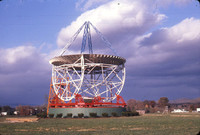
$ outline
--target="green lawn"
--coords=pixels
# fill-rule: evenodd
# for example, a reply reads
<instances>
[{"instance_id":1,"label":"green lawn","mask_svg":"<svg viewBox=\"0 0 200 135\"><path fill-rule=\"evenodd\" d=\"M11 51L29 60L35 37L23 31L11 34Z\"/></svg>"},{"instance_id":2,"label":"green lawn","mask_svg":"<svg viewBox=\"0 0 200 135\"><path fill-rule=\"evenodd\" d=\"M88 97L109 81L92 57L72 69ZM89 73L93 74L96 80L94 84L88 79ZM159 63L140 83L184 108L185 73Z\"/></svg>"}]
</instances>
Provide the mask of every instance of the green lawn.
<instances>
[{"instance_id":1,"label":"green lawn","mask_svg":"<svg viewBox=\"0 0 200 135\"><path fill-rule=\"evenodd\" d=\"M0 135L5 135L9 134L13 135L17 134L22 135L31 135L29 134L37 135L41 135L45 134L50 135L64 135L68 134L73 135L91 135L89 134L98 135L196 135L200 130L200 114L180 114L162 115L150 114L150 115L130 117L105 118L96 118L74 119L41 119L37 122L31 123L27 122L23 123L2 123L6 118L0 118Z\"/></svg>"}]
</instances>

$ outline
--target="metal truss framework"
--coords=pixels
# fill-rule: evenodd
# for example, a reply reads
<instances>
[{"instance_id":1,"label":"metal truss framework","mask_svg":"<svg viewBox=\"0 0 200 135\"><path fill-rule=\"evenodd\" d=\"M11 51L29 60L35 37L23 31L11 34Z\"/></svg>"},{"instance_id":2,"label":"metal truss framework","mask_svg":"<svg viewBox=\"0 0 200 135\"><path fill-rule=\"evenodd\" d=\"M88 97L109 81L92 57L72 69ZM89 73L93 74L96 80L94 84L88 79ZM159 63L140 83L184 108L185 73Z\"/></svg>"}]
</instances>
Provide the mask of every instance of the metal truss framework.
<instances>
[{"instance_id":1,"label":"metal truss framework","mask_svg":"<svg viewBox=\"0 0 200 135\"><path fill-rule=\"evenodd\" d=\"M71 64L65 64L58 66L53 65L52 72L52 83L50 87L50 91L53 91L49 95L49 107L59 107L63 106L68 107L77 106L86 107L90 107L106 105L113 105L124 106L126 105L122 97L119 95L124 85L125 79L125 69L124 64L119 65L100 63L95 63L85 58L84 59L84 55L80 55L82 56L75 62ZM116 103L112 102L116 99Z\"/></svg>"},{"instance_id":2,"label":"metal truss framework","mask_svg":"<svg viewBox=\"0 0 200 135\"><path fill-rule=\"evenodd\" d=\"M81 55L85 50L87 40L88 41L88 45L89 53L92 54L93 54L92 43L90 28L91 25L92 27L95 31L100 37L107 47L111 49L114 54L117 55L116 51L111 47L111 44L104 36L90 21L86 21L78 30L67 43L63 49L60 54L61 57L65 52L72 44L76 39L80 32L81 32L84 26L84 32L82 42L81 51Z\"/></svg>"}]
</instances>

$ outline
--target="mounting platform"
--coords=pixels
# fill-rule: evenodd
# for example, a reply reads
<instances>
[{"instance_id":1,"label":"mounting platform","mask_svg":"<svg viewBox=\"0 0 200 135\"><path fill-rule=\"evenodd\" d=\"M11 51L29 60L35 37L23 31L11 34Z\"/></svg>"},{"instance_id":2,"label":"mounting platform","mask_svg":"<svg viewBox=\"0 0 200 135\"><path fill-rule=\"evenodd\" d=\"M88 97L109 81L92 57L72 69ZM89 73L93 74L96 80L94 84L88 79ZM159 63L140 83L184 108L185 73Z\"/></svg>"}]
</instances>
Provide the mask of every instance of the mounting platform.
<instances>
[{"instance_id":1,"label":"mounting platform","mask_svg":"<svg viewBox=\"0 0 200 135\"><path fill-rule=\"evenodd\" d=\"M82 113L84 116L85 117L90 117L90 113L96 113L98 117L102 117L103 112L108 114L108 116L113 116L112 113L116 113L117 116L121 116L123 111L124 113L126 110L126 108L124 107L101 107L85 108L79 108L73 107L75 108L49 108L49 114L54 114L54 118L55 116L56 118L57 114L62 114L62 117L64 117L68 116L66 115L71 113L73 118L74 117L78 116L77 117L79 116L77 115Z\"/></svg>"}]
</instances>

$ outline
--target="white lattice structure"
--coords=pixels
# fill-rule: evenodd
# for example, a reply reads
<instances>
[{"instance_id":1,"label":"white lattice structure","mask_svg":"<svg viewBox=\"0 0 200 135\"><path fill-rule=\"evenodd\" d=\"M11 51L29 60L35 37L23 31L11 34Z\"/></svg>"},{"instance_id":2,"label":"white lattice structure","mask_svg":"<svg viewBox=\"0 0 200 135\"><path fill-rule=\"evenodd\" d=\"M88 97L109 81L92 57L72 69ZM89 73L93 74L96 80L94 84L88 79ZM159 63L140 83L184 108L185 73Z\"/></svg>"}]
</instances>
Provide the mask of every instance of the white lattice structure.
<instances>
[{"instance_id":1,"label":"white lattice structure","mask_svg":"<svg viewBox=\"0 0 200 135\"><path fill-rule=\"evenodd\" d=\"M53 64L52 73L52 82L54 90L56 94L61 100L65 101L69 101L75 98L76 94L80 94L84 99L92 99L95 97L101 97L104 102L109 102L115 99L117 95L119 95L124 85L125 79L125 66L124 68L125 59L117 56L108 55L94 54L80 54L76 55L68 55L56 57L49 61Z\"/></svg>"}]
</instances>

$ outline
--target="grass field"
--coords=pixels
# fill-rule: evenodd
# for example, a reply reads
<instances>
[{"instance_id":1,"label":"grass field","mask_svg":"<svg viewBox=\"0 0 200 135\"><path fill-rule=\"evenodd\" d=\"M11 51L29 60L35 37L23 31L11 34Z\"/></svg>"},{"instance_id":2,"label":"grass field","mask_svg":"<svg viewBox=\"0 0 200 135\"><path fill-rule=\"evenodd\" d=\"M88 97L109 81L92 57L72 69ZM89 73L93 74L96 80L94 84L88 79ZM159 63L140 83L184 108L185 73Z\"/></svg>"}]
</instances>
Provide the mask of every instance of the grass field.
<instances>
[{"instance_id":1,"label":"grass field","mask_svg":"<svg viewBox=\"0 0 200 135\"><path fill-rule=\"evenodd\" d=\"M200 114L172 114L168 115L148 114L149 115L131 117L101 118L87 118L83 119L83 118L77 119L79 118L73 119L41 119L37 122L12 123L5 123L5 117L0 117L0 135L16 135L14 134L23 135L42 135L46 134L47 135L85 135L196 135L200 130Z\"/></svg>"}]
</instances>

